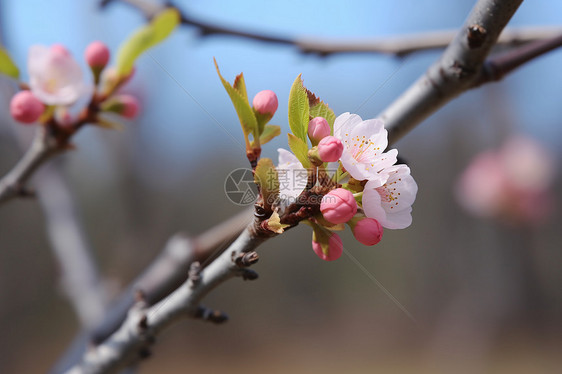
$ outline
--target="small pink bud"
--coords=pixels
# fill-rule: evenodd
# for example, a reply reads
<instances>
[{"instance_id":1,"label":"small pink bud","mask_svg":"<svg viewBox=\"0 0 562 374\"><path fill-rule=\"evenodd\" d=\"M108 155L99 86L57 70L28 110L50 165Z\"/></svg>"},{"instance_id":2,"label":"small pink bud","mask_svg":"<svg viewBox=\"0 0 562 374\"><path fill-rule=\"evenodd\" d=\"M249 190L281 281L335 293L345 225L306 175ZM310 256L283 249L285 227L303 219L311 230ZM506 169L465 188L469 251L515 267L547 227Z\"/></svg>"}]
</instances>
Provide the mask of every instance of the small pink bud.
<instances>
[{"instance_id":1,"label":"small pink bud","mask_svg":"<svg viewBox=\"0 0 562 374\"><path fill-rule=\"evenodd\" d=\"M107 46L103 43L99 41L94 41L88 45L85 51L85 59L89 66L93 68L102 68L106 66L109 60L110 56L110 52Z\"/></svg>"},{"instance_id":2,"label":"small pink bud","mask_svg":"<svg viewBox=\"0 0 562 374\"><path fill-rule=\"evenodd\" d=\"M313 143L317 143L325 137L330 135L331 131L330 126L326 119L322 117L315 117L309 122L308 127L308 135L310 139Z\"/></svg>"},{"instance_id":3,"label":"small pink bud","mask_svg":"<svg viewBox=\"0 0 562 374\"><path fill-rule=\"evenodd\" d=\"M276 95L273 91L269 90L264 90L256 94L253 100L253 106L256 111L261 114L269 114L272 116L276 111L278 107L278 100Z\"/></svg>"},{"instance_id":4,"label":"small pink bud","mask_svg":"<svg viewBox=\"0 0 562 374\"><path fill-rule=\"evenodd\" d=\"M333 136L326 136L319 142L318 147L318 154L321 160L325 162L334 162L339 160L343 152L344 148L343 143L337 138Z\"/></svg>"},{"instance_id":5,"label":"small pink bud","mask_svg":"<svg viewBox=\"0 0 562 374\"><path fill-rule=\"evenodd\" d=\"M123 106L123 110L120 114L126 118L132 119L136 117L139 111L140 105L136 97L129 95L119 95L119 99Z\"/></svg>"},{"instance_id":6,"label":"small pink bud","mask_svg":"<svg viewBox=\"0 0 562 374\"><path fill-rule=\"evenodd\" d=\"M365 245L370 246L375 245L381 241L383 233L383 228L380 223L376 220L372 218L362 218L357 221L352 227L352 231L356 239L361 243Z\"/></svg>"},{"instance_id":7,"label":"small pink bud","mask_svg":"<svg viewBox=\"0 0 562 374\"><path fill-rule=\"evenodd\" d=\"M323 252L321 244L313 240L312 245L313 251L322 259L326 261L333 261L338 259L342 254L343 250L343 246L341 238L336 233L332 233L332 234L329 240L329 244L328 253L326 254Z\"/></svg>"},{"instance_id":8,"label":"small pink bud","mask_svg":"<svg viewBox=\"0 0 562 374\"><path fill-rule=\"evenodd\" d=\"M35 97L31 91L26 90L17 93L12 98L10 104L10 113L15 120L22 123L29 124L37 121L46 108L40 100Z\"/></svg>"},{"instance_id":9,"label":"small pink bud","mask_svg":"<svg viewBox=\"0 0 562 374\"><path fill-rule=\"evenodd\" d=\"M103 103L101 107L102 111L116 113L126 118L131 119L135 118L139 111L140 105L136 97L126 94L121 94L112 97L108 100Z\"/></svg>"},{"instance_id":10,"label":"small pink bud","mask_svg":"<svg viewBox=\"0 0 562 374\"><path fill-rule=\"evenodd\" d=\"M357 204L352 193L344 188L338 188L331 191L322 198L320 209L325 219L334 224L344 223L350 220L357 212Z\"/></svg>"}]
</instances>

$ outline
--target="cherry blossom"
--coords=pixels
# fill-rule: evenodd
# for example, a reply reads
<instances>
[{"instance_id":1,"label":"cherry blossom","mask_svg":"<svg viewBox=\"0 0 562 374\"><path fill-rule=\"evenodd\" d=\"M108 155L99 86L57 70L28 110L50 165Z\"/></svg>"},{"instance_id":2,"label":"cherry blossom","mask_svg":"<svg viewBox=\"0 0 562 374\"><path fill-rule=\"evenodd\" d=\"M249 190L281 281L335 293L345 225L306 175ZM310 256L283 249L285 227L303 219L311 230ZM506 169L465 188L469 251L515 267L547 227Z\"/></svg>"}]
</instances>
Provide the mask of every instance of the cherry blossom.
<instances>
[{"instance_id":1,"label":"cherry blossom","mask_svg":"<svg viewBox=\"0 0 562 374\"><path fill-rule=\"evenodd\" d=\"M378 172L395 164L397 160L397 150L394 149L387 152L384 152L388 144L388 134L382 121L378 119L371 119L363 121L359 115L347 113L344 113L336 118L334 125L334 136L340 139L344 146L344 150L340 160L346 171L354 178L358 180L372 180L376 179L381 180L381 176Z\"/></svg>"},{"instance_id":2,"label":"cherry blossom","mask_svg":"<svg viewBox=\"0 0 562 374\"><path fill-rule=\"evenodd\" d=\"M538 224L545 220L551 212L553 199L551 190L555 171L554 159L542 146L532 139L522 136L513 136L498 150L488 150L477 155L460 177L456 189L456 196L460 205L474 215L489 218L498 218L514 223Z\"/></svg>"},{"instance_id":3,"label":"cherry blossom","mask_svg":"<svg viewBox=\"0 0 562 374\"><path fill-rule=\"evenodd\" d=\"M50 47L39 45L35 45L30 48L28 58L28 68L30 79L30 86L31 90L36 97L46 104L51 105L70 105L76 102L81 96L89 93L90 89L84 82L81 68L68 51L67 49L60 45L54 45Z\"/></svg>"},{"instance_id":4,"label":"cherry blossom","mask_svg":"<svg viewBox=\"0 0 562 374\"><path fill-rule=\"evenodd\" d=\"M377 220L384 227L390 229L402 229L410 226L412 220L411 213L412 209L411 206L415 200L418 188L416 183L410 173L410 169L405 165L400 164L386 168L380 175L385 177L371 180L366 183L363 193L362 204L366 216Z\"/></svg>"}]
</instances>

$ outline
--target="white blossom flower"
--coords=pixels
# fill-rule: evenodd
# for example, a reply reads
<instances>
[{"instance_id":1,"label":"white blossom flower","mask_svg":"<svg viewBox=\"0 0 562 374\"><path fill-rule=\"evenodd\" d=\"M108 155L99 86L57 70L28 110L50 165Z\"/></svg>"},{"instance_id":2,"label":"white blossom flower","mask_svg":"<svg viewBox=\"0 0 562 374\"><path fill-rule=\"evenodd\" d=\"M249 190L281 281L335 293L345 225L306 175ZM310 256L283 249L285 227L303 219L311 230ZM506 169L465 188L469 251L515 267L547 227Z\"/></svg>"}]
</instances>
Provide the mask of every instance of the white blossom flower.
<instances>
[{"instance_id":1,"label":"white blossom flower","mask_svg":"<svg viewBox=\"0 0 562 374\"><path fill-rule=\"evenodd\" d=\"M277 169L278 174L280 194L279 194L282 204L287 205L293 203L306 187L308 178L307 175L308 173L296 156L285 149L279 148L279 161Z\"/></svg>"},{"instance_id":2,"label":"white blossom flower","mask_svg":"<svg viewBox=\"0 0 562 374\"><path fill-rule=\"evenodd\" d=\"M91 88L83 82L83 78L82 71L79 65L62 45L55 45L48 47L41 45L35 45L30 47L28 58L28 70L30 78L30 88L34 95L47 105L70 105L74 103L83 95L87 94Z\"/></svg>"},{"instance_id":3,"label":"white blossom flower","mask_svg":"<svg viewBox=\"0 0 562 374\"><path fill-rule=\"evenodd\" d=\"M388 134L382 121L378 119L372 119L363 121L359 115L347 113L344 113L336 118L334 125L334 136L340 139L345 147L340 160L346 171L354 178L358 180L381 180L381 176L378 172L395 164L397 160L397 150L394 149L387 152L384 152L388 144Z\"/></svg>"},{"instance_id":4,"label":"white blossom flower","mask_svg":"<svg viewBox=\"0 0 562 374\"><path fill-rule=\"evenodd\" d=\"M411 206L415 200L418 188L416 183L410 174L410 170L408 166L400 164L386 168L380 173L382 177L367 182L363 192L362 205L366 216L377 220L384 227L390 229L401 229L409 227L412 221L411 213L412 209Z\"/></svg>"}]
</instances>

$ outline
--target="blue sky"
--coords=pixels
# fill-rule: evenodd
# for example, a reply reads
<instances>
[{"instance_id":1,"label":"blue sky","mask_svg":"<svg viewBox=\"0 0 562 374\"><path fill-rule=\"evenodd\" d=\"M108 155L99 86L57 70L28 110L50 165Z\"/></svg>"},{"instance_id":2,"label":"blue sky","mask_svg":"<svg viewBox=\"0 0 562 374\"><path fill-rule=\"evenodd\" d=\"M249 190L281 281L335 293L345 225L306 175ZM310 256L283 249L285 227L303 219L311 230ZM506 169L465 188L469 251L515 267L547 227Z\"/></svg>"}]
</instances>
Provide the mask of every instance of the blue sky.
<instances>
[{"instance_id":1,"label":"blue sky","mask_svg":"<svg viewBox=\"0 0 562 374\"><path fill-rule=\"evenodd\" d=\"M159 159L192 161L194 152L211 152L218 147L223 152L238 152L239 146L232 136L242 139L235 113L214 71L212 58L216 56L224 76L231 81L240 70L244 72L250 96L263 89L271 89L278 93L280 105L278 113L272 122L281 125L287 132L286 105L290 85L296 76L302 72L306 85L332 106L337 114L348 111L355 112L364 117L374 117L424 71L439 56L439 52L427 52L413 55L404 61L393 57L372 55L344 55L322 58L300 54L292 47L266 44L227 36L216 36L200 39L195 29L182 27L168 40L138 62L138 73L129 89L138 93L145 102L143 116L134 128L145 141L147 152ZM208 1L176 1L187 13L207 21L282 36L364 37L390 35L459 27L472 6L472 1L431 0L355 1L346 2L336 1ZM102 13L96 7L97 1L54 0L47 2L40 0L5 0L1 2L2 31L7 48L24 71L28 46L35 44L65 43L80 61L85 46L93 40L104 40L114 52L123 39L145 21L139 13L122 4L115 4ZM559 146L562 138L562 107L559 103L562 96L562 75L558 74L562 53L557 51L530 64L511 76L502 85L507 95L507 103L518 128L531 133L554 148ZM545 0L523 3L510 25L555 25L561 21L562 3ZM284 135L275 141L266 155L274 156L274 149L285 144ZM83 136L77 141L95 150L97 141L85 141Z\"/></svg>"}]
</instances>

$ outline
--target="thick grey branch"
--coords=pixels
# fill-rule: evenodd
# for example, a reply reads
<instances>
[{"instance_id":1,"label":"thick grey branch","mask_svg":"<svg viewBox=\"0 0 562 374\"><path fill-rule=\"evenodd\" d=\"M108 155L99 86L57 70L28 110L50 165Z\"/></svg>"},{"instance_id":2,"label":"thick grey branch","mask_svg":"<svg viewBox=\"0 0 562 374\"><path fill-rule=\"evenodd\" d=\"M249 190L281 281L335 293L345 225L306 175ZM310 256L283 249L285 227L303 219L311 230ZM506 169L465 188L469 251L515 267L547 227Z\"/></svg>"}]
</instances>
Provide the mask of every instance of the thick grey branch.
<instances>
[{"instance_id":1,"label":"thick grey branch","mask_svg":"<svg viewBox=\"0 0 562 374\"><path fill-rule=\"evenodd\" d=\"M237 259L249 254L269 237L256 234L255 226L252 222L239 236L221 255L200 272L198 281L188 280L166 298L153 306L148 308L142 303L131 309L126 319L119 329L105 341L87 352L81 363L69 370L68 373L77 374L112 373L129 365L145 354L154 336L167 326L178 319L187 317L200 318L205 315L205 310L200 305L202 298L220 284L234 276L244 274ZM215 314L211 319L222 320L223 314Z\"/></svg>"},{"instance_id":2,"label":"thick grey branch","mask_svg":"<svg viewBox=\"0 0 562 374\"><path fill-rule=\"evenodd\" d=\"M484 62L502 30L516 11L522 0L479 0L468 17L464 25L442 55L438 61L431 65L427 72L422 76L384 111L378 116L385 121L389 133L389 143L394 143L402 137L419 123L455 97L476 85L481 73Z\"/></svg>"}]
</instances>

